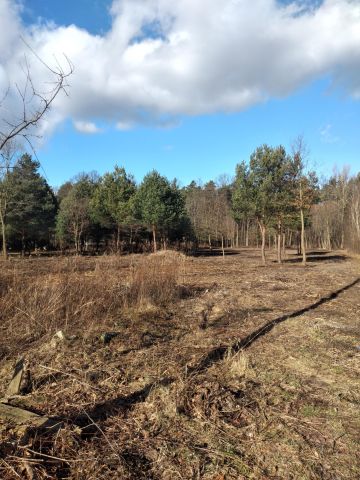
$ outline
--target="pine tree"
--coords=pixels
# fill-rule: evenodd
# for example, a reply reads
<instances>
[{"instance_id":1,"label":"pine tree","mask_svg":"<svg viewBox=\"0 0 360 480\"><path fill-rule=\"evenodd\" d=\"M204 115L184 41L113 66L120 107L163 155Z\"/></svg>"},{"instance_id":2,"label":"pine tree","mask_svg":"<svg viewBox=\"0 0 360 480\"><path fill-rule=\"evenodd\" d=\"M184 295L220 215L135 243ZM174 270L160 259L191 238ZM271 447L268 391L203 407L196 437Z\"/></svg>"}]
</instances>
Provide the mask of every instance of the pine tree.
<instances>
[{"instance_id":1,"label":"pine tree","mask_svg":"<svg viewBox=\"0 0 360 480\"><path fill-rule=\"evenodd\" d=\"M145 176L135 196L134 203L135 214L138 219L152 231L154 253L157 249L157 234L161 231L165 239L168 235L170 229L176 226L184 215L185 205L184 199L175 181L171 183L156 171L153 171Z\"/></svg>"},{"instance_id":2,"label":"pine tree","mask_svg":"<svg viewBox=\"0 0 360 480\"><path fill-rule=\"evenodd\" d=\"M255 218L259 226L262 238L262 259L264 264L266 263L265 252L265 241L266 231L270 226L277 228L278 246L278 261L281 262L281 242L284 219L290 212L293 207L292 196L292 169L291 160L282 146L275 148L264 145L256 150L251 156L250 161L250 171L249 180L253 194L252 199L252 206Z\"/></svg>"},{"instance_id":3,"label":"pine tree","mask_svg":"<svg viewBox=\"0 0 360 480\"><path fill-rule=\"evenodd\" d=\"M94 217L99 221L100 225L114 229L116 232L116 250L118 253L121 249L121 229L132 221L132 202L136 189L134 178L126 173L125 169L115 166L114 172L106 173L102 178L94 193L91 203Z\"/></svg>"},{"instance_id":4,"label":"pine tree","mask_svg":"<svg viewBox=\"0 0 360 480\"><path fill-rule=\"evenodd\" d=\"M85 236L88 232L93 222L91 206L91 200L98 182L98 177L93 175L82 174L68 191L68 193L61 202L56 221L56 228L57 236L62 243L70 241L74 243L76 254L81 253Z\"/></svg>"},{"instance_id":5,"label":"pine tree","mask_svg":"<svg viewBox=\"0 0 360 480\"><path fill-rule=\"evenodd\" d=\"M27 245L30 241L34 242L44 240L48 240L50 229L54 227L57 204L54 194L44 178L39 174L38 170L40 166L39 162L33 160L30 155L24 154L19 159L13 169L8 175L8 181L11 188L11 193L8 204L7 223L12 236L21 240L22 252L24 253Z\"/></svg>"}]
</instances>

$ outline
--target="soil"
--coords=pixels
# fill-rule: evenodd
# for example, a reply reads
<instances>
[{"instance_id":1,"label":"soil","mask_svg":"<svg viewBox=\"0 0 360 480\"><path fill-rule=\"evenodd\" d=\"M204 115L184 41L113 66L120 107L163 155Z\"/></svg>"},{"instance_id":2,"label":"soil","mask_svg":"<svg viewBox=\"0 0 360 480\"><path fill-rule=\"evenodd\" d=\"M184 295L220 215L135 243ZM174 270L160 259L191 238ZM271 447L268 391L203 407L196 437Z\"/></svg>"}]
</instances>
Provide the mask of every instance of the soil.
<instances>
[{"instance_id":1,"label":"soil","mask_svg":"<svg viewBox=\"0 0 360 480\"><path fill-rule=\"evenodd\" d=\"M250 249L228 250L224 259L218 250L202 250L197 257L181 257L178 282L183 293L181 299L160 307L148 304L139 309L126 309L110 320L94 322L86 328L68 326L65 341L53 341L55 330L40 338L21 342L21 347L0 345L0 397L4 396L18 355L25 356L31 366L32 390L20 398L27 409L59 420L60 428L55 431L27 432L25 443L12 424L0 421L0 478L22 478L115 479L320 479L331 480L360 478L360 261L341 252L311 252L308 265L304 268L295 252L288 252L285 262L279 266L271 254L267 266L262 268L258 250ZM24 274L34 271L32 262L36 262L37 275L49 275L50 259L23 260ZM94 260L86 259L78 282L96 268ZM122 257L121 275L126 276L131 267L129 257ZM103 332L117 333L104 342L100 337Z\"/></svg>"}]
</instances>

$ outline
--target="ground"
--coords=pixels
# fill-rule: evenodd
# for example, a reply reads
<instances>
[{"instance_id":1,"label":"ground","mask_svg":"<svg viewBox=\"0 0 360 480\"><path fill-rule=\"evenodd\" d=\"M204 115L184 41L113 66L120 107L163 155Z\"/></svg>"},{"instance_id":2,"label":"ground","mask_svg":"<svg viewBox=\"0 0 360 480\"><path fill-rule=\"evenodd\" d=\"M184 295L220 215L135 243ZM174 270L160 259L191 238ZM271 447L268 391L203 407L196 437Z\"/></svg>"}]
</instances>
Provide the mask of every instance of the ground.
<instances>
[{"instance_id":1,"label":"ground","mask_svg":"<svg viewBox=\"0 0 360 480\"><path fill-rule=\"evenodd\" d=\"M56 418L60 428L49 431L28 430L25 441L10 422L0 422L0 477L6 479L23 478L116 479L351 479L360 478L360 404L359 381L360 337L360 261L341 252L313 252L305 269L294 252L289 252L284 264L278 265L271 255L268 266L262 268L258 249L227 250L225 259L215 251L204 250L196 257L158 255L156 261L176 269L177 296L158 297L155 302L143 295L136 303L119 299L134 280L141 256L70 259L33 259L13 262L3 266L0 287L2 307L0 351L0 397L5 395L16 359L21 355L27 359L32 380L30 390L12 401L38 413ZM60 329L68 337L64 340L54 339L53 334ZM20 292L12 304L14 288ZM104 339L101 333L117 333ZM40 282L44 290L34 289Z\"/></svg>"}]
</instances>

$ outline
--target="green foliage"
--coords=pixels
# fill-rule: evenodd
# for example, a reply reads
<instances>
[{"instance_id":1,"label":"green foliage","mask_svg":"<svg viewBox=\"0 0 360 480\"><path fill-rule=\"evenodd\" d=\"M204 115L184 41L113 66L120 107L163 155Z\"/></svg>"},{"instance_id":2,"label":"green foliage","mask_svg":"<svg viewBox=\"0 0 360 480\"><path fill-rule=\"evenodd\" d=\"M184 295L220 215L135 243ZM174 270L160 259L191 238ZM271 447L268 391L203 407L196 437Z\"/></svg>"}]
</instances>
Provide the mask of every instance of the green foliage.
<instances>
[{"instance_id":1,"label":"green foliage","mask_svg":"<svg viewBox=\"0 0 360 480\"><path fill-rule=\"evenodd\" d=\"M266 144L256 150L251 156L250 161L250 181L253 203L252 207L256 218L269 226L275 220L283 219L286 215L290 215L293 207L292 197L293 193L292 184L292 168L291 159L286 153L285 149L281 146L273 149Z\"/></svg>"},{"instance_id":2,"label":"green foliage","mask_svg":"<svg viewBox=\"0 0 360 480\"><path fill-rule=\"evenodd\" d=\"M73 186L72 182L70 181L68 181L63 184L60 187L57 191L56 196L58 204L60 205L62 201L69 193Z\"/></svg>"},{"instance_id":3,"label":"green foliage","mask_svg":"<svg viewBox=\"0 0 360 480\"><path fill-rule=\"evenodd\" d=\"M54 194L44 178L37 172L40 166L39 162L32 160L30 155L24 153L18 161L12 171L8 175L6 180L11 188L11 194L8 202L7 223L11 235L21 237L24 248L24 242L30 239L34 241L39 241L48 238L49 229L53 227L55 223L55 216L57 208L57 203Z\"/></svg>"},{"instance_id":4,"label":"green foliage","mask_svg":"<svg viewBox=\"0 0 360 480\"><path fill-rule=\"evenodd\" d=\"M85 235L87 234L92 223L91 210L91 200L97 185L98 180L90 175L80 175L80 177L72 186L68 191L68 193L62 200L56 222L56 230L57 236L62 245L67 242L73 241L77 252L80 252Z\"/></svg>"},{"instance_id":5,"label":"green foliage","mask_svg":"<svg viewBox=\"0 0 360 480\"><path fill-rule=\"evenodd\" d=\"M102 226L113 228L132 223L132 219L133 207L132 203L133 197L136 191L136 186L133 176L127 174L124 168L116 166L112 173L106 173L101 179L94 193L91 204L94 218L96 218Z\"/></svg>"},{"instance_id":6,"label":"green foliage","mask_svg":"<svg viewBox=\"0 0 360 480\"><path fill-rule=\"evenodd\" d=\"M136 194L134 201L134 208L135 216L146 226L161 229L165 232L177 226L179 222L185 215L185 203L184 198L177 185L176 181L171 183L165 178L155 171L153 171L145 176Z\"/></svg>"},{"instance_id":7,"label":"green foliage","mask_svg":"<svg viewBox=\"0 0 360 480\"><path fill-rule=\"evenodd\" d=\"M235 221L238 222L246 220L254 215L254 194L250 176L249 168L244 161L236 166L236 174L232 192L232 210Z\"/></svg>"},{"instance_id":8,"label":"green foliage","mask_svg":"<svg viewBox=\"0 0 360 480\"><path fill-rule=\"evenodd\" d=\"M38 173L39 164L26 155L21 158L15 168L4 177L0 184L0 216L0 224L9 225L8 229L17 243L22 238L34 241L48 237L53 226L57 202L60 206L56 221L56 233L61 245L66 246L72 242L79 253L90 238L98 247L101 243L106 248L116 240L116 249L120 252L126 240L131 251L140 250L138 243L145 239L148 244L150 229L155 249L157 239L176 241L194 239L213 245L239 243L239 237L248 243L249 231L253 240L259 238L254 227L259 225L264 247L266 230L272 235L276 229L279 239L285 230L294 231L309 223L311 206L318 200L317 175L305 171L303 159L303 144L299 141L299 147L291 158L282 146L274 148L266 145L257 148L251 156L248 164L244 162L237 165L235 178L233 182L224 177L216 182L210 181L203 186L193 182L181 191L175 180L171 182L156 171L149 172L137 189L133 176L127 173L124 168L116 166L112 172L105 173L101 178L93 174L84 174L60 187L56 199L46 182ZM345 194L340 196L346 186L339 176L338 182L332 179L324 190L324 196L336 195L345 199Z\"/></svg>"}]
</instances>

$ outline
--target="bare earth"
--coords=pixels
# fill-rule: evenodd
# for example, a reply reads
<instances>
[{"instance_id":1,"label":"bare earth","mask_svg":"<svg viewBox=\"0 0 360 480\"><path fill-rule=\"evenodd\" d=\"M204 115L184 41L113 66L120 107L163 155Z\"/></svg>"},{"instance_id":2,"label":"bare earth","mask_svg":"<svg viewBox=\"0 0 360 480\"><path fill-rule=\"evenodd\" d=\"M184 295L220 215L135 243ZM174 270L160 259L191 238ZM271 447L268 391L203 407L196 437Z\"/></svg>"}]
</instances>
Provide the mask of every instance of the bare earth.
<instances>
[{"instance_id":1,"label":"bare earth","mask_svg":"<svg viewBox=\"0 0 360 480\"><path fill-rule=\"evenodd\" d=\"M251 249L228 251L225 260L215 252L203 251L199 257L181 257L179 280L184 292L183 298L160 308L146 303L139 309L128 308L93 319L86 326L69 322L61 327L66 334L77 338L55 342L51 340L58 326L40 337L7 321L0 328L0 398L4 395L16 360L20 354L29 360L32 379L32 391L14 400L28 409L57 419L61 428L54 431L29 431L25 441L11 423L0 420L0 477L4 479L20 478L119 479L265 479L360 479L360 261L346 256L343 252L313 252L305 269L290 252L285 263L280 266L271 260L266 268L260 266L259 251ZM91 281L92 275L113 270L125 283L136 257L123 257L119 260L84 258L76 272L78 285ZM52 271L52 259L21 260L3 274L9 277L19 270L25 281L55 282L62 273ZM106 331L119 334L105 345L98 337ZM85 319L88 306L85 302L76 306ZM21 317L26 324L28 312L24 311ZM18 343L10 342L18 334Z\"/></svg>"}]
</instances>

